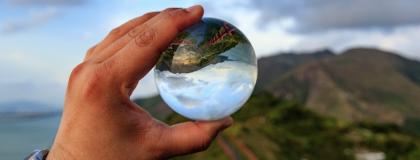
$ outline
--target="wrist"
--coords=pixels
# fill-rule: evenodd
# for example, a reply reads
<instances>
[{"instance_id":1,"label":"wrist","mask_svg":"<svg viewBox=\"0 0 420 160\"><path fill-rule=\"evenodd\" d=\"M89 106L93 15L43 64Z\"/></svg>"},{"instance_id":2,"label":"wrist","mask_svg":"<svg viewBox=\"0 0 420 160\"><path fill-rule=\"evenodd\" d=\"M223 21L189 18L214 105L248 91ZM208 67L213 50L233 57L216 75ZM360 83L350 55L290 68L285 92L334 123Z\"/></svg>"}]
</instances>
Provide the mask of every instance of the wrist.
<instances>
[{"instance_id":1,"label":"wrist","mask_svg":"<svg viewBox=\"0 0 420 160\"><path fill-rule=\"evenodd\" d=\"M56 157L56 152L54 152L50 151L50 152L45 159L46 160L56 160L60 158L56 158L57 156Z\"/></svg>"}]
</instances>

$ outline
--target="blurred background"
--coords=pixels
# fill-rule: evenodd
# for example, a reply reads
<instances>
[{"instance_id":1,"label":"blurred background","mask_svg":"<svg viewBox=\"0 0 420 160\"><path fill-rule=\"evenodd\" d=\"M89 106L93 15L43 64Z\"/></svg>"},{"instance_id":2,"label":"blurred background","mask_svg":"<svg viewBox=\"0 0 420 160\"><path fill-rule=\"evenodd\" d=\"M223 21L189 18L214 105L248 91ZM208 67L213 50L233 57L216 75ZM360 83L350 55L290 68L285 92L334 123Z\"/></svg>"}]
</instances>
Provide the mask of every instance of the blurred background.
<instances>
[{"instance_id":1,"label":"blurred background","mask_svg":"<svg viewBox=\"0 0 420 160\"><path fill-rule=\"evenodd\" d=\"M22 159L34 149L47 148L51 145L60 119L67 79L73 67L82 61L86 50L102 39L111 29L130 19L148 12L161 10L168 7L187 7L197 3L205 7L205 16L225 19L243 31L253 45L259 60L259 76L254 94L241 110L234 114L235 125L221 134L207 151L175 159L293 159L334 159L381 160L388 159L420 159L420 1L408 0L358 0L344 1L322 0L226 0L222 1L174 0L158 0L154 1L138 0L104 1L94 0L1 0L0 5L0 151L1 159ZM170 124L186 120L166 107L158 95L153 80L153 75L148 74L140 83L132 98L159 119Z\"/></svg>"}]
</instances>

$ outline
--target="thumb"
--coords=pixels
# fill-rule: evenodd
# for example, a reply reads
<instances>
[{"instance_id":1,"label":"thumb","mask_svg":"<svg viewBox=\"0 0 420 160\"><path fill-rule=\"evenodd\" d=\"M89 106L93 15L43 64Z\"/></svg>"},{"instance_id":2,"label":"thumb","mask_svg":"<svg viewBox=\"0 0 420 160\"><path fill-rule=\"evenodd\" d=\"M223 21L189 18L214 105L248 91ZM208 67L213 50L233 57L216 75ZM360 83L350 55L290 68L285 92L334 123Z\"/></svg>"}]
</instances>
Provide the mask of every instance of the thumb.
<instances>
[{"instance_id":1,"label":"thumb","mask_svg":"<svg viewBox=\"0 0 420 160\"><path fill-rule=\"evenodd\" d=\"M230 117L228 117L223 119L215 121L204 121L186 122L177 124L165 130L163 133L161 141L164 146L162 147L166 154L173 156L176 155L180 155L202 151L208 148L212 141L217 135L221 131L228 127L233 123L233 119Z\"/></svg>"}]
</instances>

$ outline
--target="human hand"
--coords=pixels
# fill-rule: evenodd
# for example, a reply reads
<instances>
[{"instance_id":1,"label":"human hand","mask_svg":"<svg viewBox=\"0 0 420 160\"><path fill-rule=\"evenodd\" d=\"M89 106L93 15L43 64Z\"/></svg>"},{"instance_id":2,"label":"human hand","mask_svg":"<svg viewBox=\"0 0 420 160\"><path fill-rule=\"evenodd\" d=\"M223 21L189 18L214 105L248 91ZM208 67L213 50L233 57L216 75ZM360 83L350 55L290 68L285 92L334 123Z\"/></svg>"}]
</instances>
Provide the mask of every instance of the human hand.
<instances>
[{"instance_id":1,"label":"human hand","mask_svg":"<svg viewBox=\"0 0 420 160\"><path fill-rule=\"evenodd\" d=\"M111 31L106 38L88 51L84 61L73 70L70 77L66 94L64 110L59 129L47 159L51 160L76 159L122 159L126 160L135 159L164 159L169 157L191 153L203 150L207 148L218 132L232 124L232 118L226 118L218 121L200 122L186 122L170 126L156 120L148 113L130 100L130 96L139 81L156 63L162 51L166 49L177 33L199 21L202 17L204 11L200 5L187 9L170 8L160 12L148 13L132 20Z\"/></svg>"}]
</instances>

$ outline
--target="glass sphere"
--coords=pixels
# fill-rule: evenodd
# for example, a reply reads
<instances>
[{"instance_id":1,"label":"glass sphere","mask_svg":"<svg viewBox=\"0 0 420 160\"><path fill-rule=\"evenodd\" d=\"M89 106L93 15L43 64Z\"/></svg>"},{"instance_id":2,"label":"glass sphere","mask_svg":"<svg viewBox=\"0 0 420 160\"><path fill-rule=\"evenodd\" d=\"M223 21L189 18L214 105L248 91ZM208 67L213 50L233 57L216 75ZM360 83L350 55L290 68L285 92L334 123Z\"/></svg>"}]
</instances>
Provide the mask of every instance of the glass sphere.
<instances>
[{"instance_id":1,"label":"glass sphere","mask_svg":"<svg viewBox=\"0 0 420 160\"><path fill-rule=\"evenodd\" d=\"M252 46L248 40L242 32L232 25L222 20L211 18L203 18L201 21L178 34L176 38L162 54L155 68L155 81L159 92L163 100L176 112L190 119L199 120L214 120L226 117L238 110L247 100L250 96L254 88L257 77L257 60Z\"/></svg>"}]
</instances>

